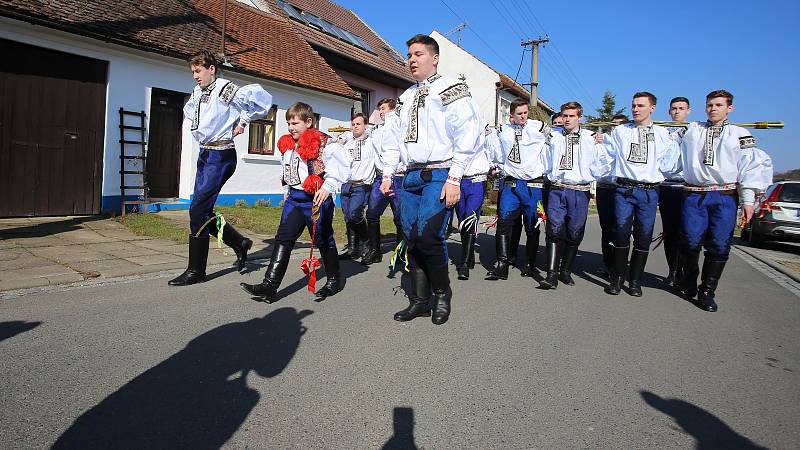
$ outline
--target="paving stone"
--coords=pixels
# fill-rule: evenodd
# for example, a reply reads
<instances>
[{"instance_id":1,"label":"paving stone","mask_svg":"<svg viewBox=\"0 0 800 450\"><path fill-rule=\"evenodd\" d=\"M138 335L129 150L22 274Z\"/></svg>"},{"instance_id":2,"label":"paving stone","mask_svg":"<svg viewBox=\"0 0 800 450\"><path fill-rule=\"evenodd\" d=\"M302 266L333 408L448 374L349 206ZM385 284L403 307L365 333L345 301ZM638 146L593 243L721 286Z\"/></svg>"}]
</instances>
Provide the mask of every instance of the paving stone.
<instances>
[{"instance_id":1,"label":"paving stone","mask_svg":"<svg viewBox=\"0 0 800 450\"><path fill-rule=\"evenodd\" d=\"M30 250L34 255L63 263L68 263L114 259L113 256L100 252L92 250L81 245L60 245L58 246L32 248Z\"/></svg>"},{"instance_id":2,"label":"paving stone","mask_svg":"<svg viewBox=\"0 0 800 450\"><path fill-rule=\"evenodd\" d=\"M77 272L62 265L50 263L52 264L42 266L18 269L0 271L0 280L5 281L31 278L55 276Z\"/></svg>"},{"instance_id":3,"label":"paving stone","mask_svg":"<svg viewBox=\"0 0 800 450\"><path fill-rule=\"evenodd\" d=\"M8 250L0 250L0 270L8 270L21 269L40 266L52 265L54 263L47 259L36 256L25 250L20 250L19 253L12 253Z\"/></svg>"},{"instance_id":4,"label":"paving stone","mask_svg":"<svg viewBox=\"0 0 800 450\"><path fill-rule=\"evenodd\" d=\"M159 255L154 255L134 257L122 258L126 260L144 266L149 266L159 264L178 262L185 264L186 259L176 255L168 254L157 254Z\"/></svg>"},{"instance_id":5,"label":"paving stone","mask_svg":"<svg viewBox=\"0 0 800 450\"><path fill-rule=\"evenodd\" d=\"M84 245L92 250L100 252L119 258L143 256L158 254L160 253L155 250L135 245L127 241L122 242L116 241L115 242L92 244Z\"/></svg>"},{"instance_id":6,"label":"paving stone","mask_svg":"<svg viewBox=\"0 0 800 450\"><path fill-rule=\"evenodd\" d=\"M8 240L15 243L16 246L29 248L55 246L66 245L70 243L57 237L51 236L34 236L30 237L17 237L9 239Z\"/></svg>"},{"instance_id":7,"label":"paving stone","mask_svg":"<svg viewBox=\"0 0 800 450\"><path fill-rule=\"evenodd\" d=\"M71 243L83 244L88 243L116 242L116 239L102 235L93 230L85 229L79 229L55 234L54 236L65 240Z\"/></svg>"}]
</instances>

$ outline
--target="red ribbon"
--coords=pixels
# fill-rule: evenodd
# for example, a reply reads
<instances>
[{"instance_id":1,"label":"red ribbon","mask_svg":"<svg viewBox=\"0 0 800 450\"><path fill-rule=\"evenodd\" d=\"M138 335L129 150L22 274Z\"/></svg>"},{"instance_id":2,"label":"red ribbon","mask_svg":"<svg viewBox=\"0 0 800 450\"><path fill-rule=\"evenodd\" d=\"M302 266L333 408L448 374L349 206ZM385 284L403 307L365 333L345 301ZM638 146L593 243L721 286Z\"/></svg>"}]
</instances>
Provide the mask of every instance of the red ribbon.
<instances>
[{"instance_id":1,"label":"red ribbon","mask_svg":"<svg viewBox=\"0 0 800 450\"><path fill-rule=\"evenodd\" d=\"M315 285L317 280L316 271L317 268L321 267L321 263L319 259L314 256L314 246L317 224L319 217L319 207L313 204L312 209L312 220L311 243L309 257L302 261L300 267L304 274L309 277L307 287L309 292L314 293L315 291ZM320 182L314 182L314 192L320 188ZM320 180L321 182L321 178L317 177Z\"/></svg>"}]
</instances>

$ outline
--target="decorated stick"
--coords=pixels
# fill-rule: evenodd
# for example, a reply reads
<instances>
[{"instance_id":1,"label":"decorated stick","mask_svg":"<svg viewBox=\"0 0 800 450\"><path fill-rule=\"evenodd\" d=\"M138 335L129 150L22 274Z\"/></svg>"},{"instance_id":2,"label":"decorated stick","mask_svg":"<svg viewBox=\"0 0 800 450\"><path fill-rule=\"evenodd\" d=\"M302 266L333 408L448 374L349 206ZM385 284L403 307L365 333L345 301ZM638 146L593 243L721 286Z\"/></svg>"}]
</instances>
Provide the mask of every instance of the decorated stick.
<instances>
[{"instance_id":1,"label":"decorated stick","mask_svg":"<svg viewBox=\"0 0 800 450\"><path fill-rule=\"evenodd\" d=\"M745 128L762 129L780 129L784 128L784 122L779 122L761 121L759 122L752 122L732 123L730 124ZM608 121L604 122L588 122L580 125L587 127L608 127L623 124L626 122L613 122ZM691 122L661 121L654 121L653 124L664 126L687 126Z\"/></svg>"}]
</instances>

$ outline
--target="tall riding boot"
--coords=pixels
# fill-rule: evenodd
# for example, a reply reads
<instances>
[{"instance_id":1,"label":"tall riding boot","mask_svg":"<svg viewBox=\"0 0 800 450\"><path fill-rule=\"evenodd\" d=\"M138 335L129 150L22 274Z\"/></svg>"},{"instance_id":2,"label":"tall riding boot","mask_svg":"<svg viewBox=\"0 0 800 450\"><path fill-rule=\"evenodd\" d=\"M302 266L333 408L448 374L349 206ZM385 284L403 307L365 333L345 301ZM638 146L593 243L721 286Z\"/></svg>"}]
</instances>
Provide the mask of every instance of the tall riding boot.
<instances>
[{"instance_id":1,"label":"tall riding boot","mask_svg":"<svg viewBox=\"0 0 800 450\"><path fill-rule=\"evenodd\" d=\"M640 281L644 271L649 252L646 250L641 250L634 248L630 259L629 276L629 295L637 297L641 297L642 293Z\"/></svg>"},{"instance_id":2,"label":"tall riding boot","mask_svg":"<svg viewBox=\"0 0 800 450\"><path fill-rule=\"evenodd\" d=\"M353 260L358 259L363 257L367 250L368 232L367 222L364 218L360 222L351 224L355 237L351 254Z\"/></svg>"},{"instance_id":3,"label":"tall riding boot","mask_svg":"<svg viewBox=\"0 0 800 450\"><path fill-rule=\"evenodd\" d=\"M269 265L265 273L263 282L259 284L255 284L239 283L243 290L256 297L260 297L261 301L271 303L276 300L276 294L278 289L287 269L289 260L294 243L275 243Z\"/></svg>"},{"instance_id":4,"label":"tall riding boot","mask_svg":"<svg viewBox=\"0 0 800 450\"><path fill-rule=\"evenodd\" d=\"M382 262L380 231L380 222L371 222L367 224L368 248L363 258L362 262L368 265Z\"/></svg>"},{"instance_id":5,"label":"tall riding boot","mask_svg":"<svg viewBox=\"0 0 800 450\"><path fill-rule=\"evenodd\" d=\"M189 235L189 252L188 267L182 274L167 283L171 286L182 286L194 284L206 281L206 270L209 247L209 237L198 237Z\"/></svg>"},{"instance_id":6,"label":"tall riding boot","mask_svg":"<svg viewBox=\"0 0 800 450\"><path fill-rule=\"evenodd\" d=\"M243 236L230 224L226 224L223 228L222 235L222 239L224 243L234 250L237 258L235 264L236 268L240 273L244 270L247 259L248 252L251 248L253 244L253 241ZM216 236L218 233L215 222L213 220L209 225L209 230L212 235Z\"/></svg>"},{"instance_id":7,"label":"tall riding boot","mask_svg":"<svg viewBox=\"0 0 800 450\"><path fill-rule=\"evenodd\" d=\"M340 273L339 258L334 248L320 247L319 250L321 257L323 267L325 270L327 279L326 284L315 292L315 297L322 299L334 295L342 290Z\"/></svg>"},{"instance_id":8,"label":"tall riding boot","mask_svg":"<svg viewBox=\"0 0 800 450\"><path fill-rule=\"evenodd\" d=\"M505 280L508 278L509 254L510 235L496 235L496 245L497 261L495 267L487 273L486 280L496 280L500 279Z\"/></svg>"},{"instance_id":9,"label":"tall riding boot","mask_svg":"<svg viewBox=\"0 0 800 450\"><path fill-rule=\"evenodd\" d=\"M675 269L675 280L672 286L676 288L680 288L682 277L683 279L683 268L681 255L680 251L676 250L673 265Z\"/></svg>"},{"instance_id":10,"label":"tall riding boot","mask_svg":"<svg viewBox=\"0 0 800 450\"><path fill-rule=\"evenodd\" d=\"M437 325L444 324L448 320L451 310L451 305L452 291L450 287L450 283L447 265L441 265L437 266L428 264L430 273L428 274L432 290L433 297L431 301L432 307L432 322Z\"/></svg>"},{"instance_id":11,"label":"tall riding boot","mask_svg":"<svg viewBox=\"0 0 800 450\"><path fill-rule=\"evenodd\" d=\"M681 287L683 292L689 299L693 299L697 294L697 280L699 273L699 260L700 250L692 250L684 248L681 253L681 260L683 271L683 275L681 281Z\"/></svg>"},{"instance_id":12,"label":"tall riding boot","mask_svg":"<svg viewBox=\"0 0 800 450\"><path fill-rule=\"evenodd\" d=\"M346 231L346 235L347 243L343 251L339 255L339 259L344 260L358 258L357 253L354 253L354 247L356 240L356 233L353 227L351 222L345 221Z\"/></svg>"},{"instance_id":13,"label":"tall riding boot","mask_svg":"<svg viewBox=\"0 0 800 450\"><path fill-rule=\"evenodd\" d=\"M561 262L559 280L565 284L571 286L575 284L571 276L573 264L578 250L578 245L573 244L569 244L564 246Z\"/></svg>"},{"instance_id":14,"label":"tall riding boot","mask_svg":"<svg viewBox=\"0 0 800 450\"><path fill-rule=\"evenodd\" d=\"M514 221L512 226L512 230L508 247L508 263L511 267L516 265L518 250L519 245L523 228L523 222L520 218Z\"/></svg>"},{"instance_id":15,"label":"tall riding boot","mask_svg":"<svg viewBox=\"0 0 800 450\"><path fill-rule=\"evenodd\" d=\"M715 291L722 273L726 264L726 260L710 257L706 254L702 269L701 282L698 291L696 305L703 310L710 312L715 312L718 308L715 299Z\"/></svg>"},{"instance_id":16,"label":"tall riding boot","mask_svg":"<svg viewBox=\"0 0 800 450\"><path fill-rule=\"evenodd\" d=\"M459 263L457 268L458 280L469 280L470 257L474 258L474 251L475 235L473 231L469 230L463 230L460 232L461 238L461 246L462 250Z\"/></svg>"},{"instance_id":17,"label":"tall riding boot","mask_svg":"<svg viewBox=\"0 0 800 450\"><path fill-rule=\"evenodd\" d=\"M427 276L421 268L416 267L411 269L410 274L412 286L411 294L409 296L409 306L394 314L394 320L399 321L408 321L418 317L428 317L431 313L430 299L431 291Z\"/></svg>"},{"instance_id":18,"label":"tall riding boot","mask_svg":"<svg viewBox=\"0 0 800 450\"><path fill-rule=\"evenodd\" d=\"M610 283L604 290L607 294L614 295L618 295L622 289L623 279L627 264L629 246L621 247L612 246L613 254L610 279Z\"/></svg>"},{"instance_id":19,"label":"tall riding boot","mask_svg":"<svg viewBox=\"0 0 800 450\"><path fill-rule=\"evenodd\" d=\"M665 281L669 286L676 286L679 280L677 270L678 246L673 242L671 237L670 239L670 243L664 242L664 251L668 266L668 274Z\"/></svg>"},{"instance_id":20,"label":"tall riding boot","mask_svg":"<svg viewBox=\"0 0 800 450\"><path fill-rule=\"evenodd\" d=\"M608 242L603 241L601 244L602 258L603 262L602 273L605 277L610 277L612 271L613 261L613 246Z\"/></svg>"},{"instance_id":21,"label":"tall riding boot","mask_svg":"<svg viewBox=\"0 0 800 450\"><path fill-rule=\"evenodd\" d=\"M526 235L526 264L521 274L524 277L532 277L535 271L536 259L538 253L540 233L538 229L535 229Z\"/></svg>"},{"instance_id":22,"label":"tall riding boot","mask_svg":"<svg viewBox=\"0 0 800 450\"><path fill-rule=\"evenodd\" d=\"M558 242L553 242L549 241L546 243L547 253L547 269L546 278L541 281L541 287L547 289L556 289L558 285L558 275L560 259L561 244Z\"/></svg>"}]
</instances>

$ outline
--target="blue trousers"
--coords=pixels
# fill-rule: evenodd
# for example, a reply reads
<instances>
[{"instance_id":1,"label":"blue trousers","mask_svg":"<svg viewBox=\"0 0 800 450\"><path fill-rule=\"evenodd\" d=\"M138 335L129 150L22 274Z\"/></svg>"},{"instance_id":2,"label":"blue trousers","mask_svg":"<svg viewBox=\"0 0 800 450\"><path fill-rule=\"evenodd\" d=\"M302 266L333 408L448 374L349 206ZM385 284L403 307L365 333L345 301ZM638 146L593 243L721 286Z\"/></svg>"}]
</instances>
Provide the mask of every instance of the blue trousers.
<instances>
[{"instance_id":1,"label":"blue trousers","mask_svg":"<svg viewBox=\"0 0 800 450\"><path fill-rule=\"evenodd\" d=\"M683 201L681 235L682 242L689 250L699 251L701 246L705 247L707 256L726 261L729 255L732 236L737 219L738 202L735 191L732 192L685 192Z\"/></svg>"},{"instance_id":2,"label":"blue trousers","mask_svg":"<svg viewBox=\"0 0 800 450\"><path fill-rule=\"evenodd\" d=\"M344 183L341 188L341 204L344 216L346 222L358 224L365 220L365 212L367 205L371 185L353 185L349 183Z\"/></svg>"},{"instance_id":3,"label":"blue trousers","mask_svg":"<svg viewBox=\"0 0 800 450\"><path fill-rule=\"evenodd\" d=\"M380 192L381 178L377 177L372 186L369 196L366 217L368 223L375 223L379 222L381 217L388 206L391 206L395 225L399 227L400 225L399 215L400 211L400 191L402 188L403 176L394 176L392 182L392 188L394 195L390 197L385 196Z\"/></svg>"},{"instance_id":4,"label":"blue trousers","mask_svg":"<svg viewBox=\"0 0 800 450\"><path fill-rule=\"evenodd\" d=\"M213 209L217 198L224 184L234 173L237 163L236 149L218 150L207 150L201 148L197 163L195 186L189 210L190 220L190 231L192 235L196 234L209 218L213 216ZM209 237L209 228L205 227L200 233L200 237Z\"/></svg>"},{"instance_id":5,"label":"blue trousers","mask_svg":"<svg viewBox=\"0 0 800 450\"><path fill-rule=\"evenodd\" d=\"M444 199L440 199L442 190L450 170L444 169L423 170L417 169L407 171L403 181L403 188L400 192L400 217L402 229L407 241L409 250L411 267L433 267L446 266L448 262L446 239L446 228L450 221L452 210L446 208Z\"/></svg>"},{"instance_id":6,"label":"blue trousers","mask_svg":"<svg viewBox=\"0 0 800 450\"><path fill-rule=\"evenodd\" d=\"M613 243L615 247L628 247L630 243L631 232L633 232L633 245L635 249L642 251L648 251L651 243L658 201L658 189L651 189L624 187L617 187L615 195L615 227Z\"/></svg>"},{"instance_id":7,"label":"blue trousers","mask_svg":"<svg viewBox=\"0 0 800 450\"><path fill-rule=\"evenodd\" d=\"M481 208L484 200L485 192L485 181L474 182L468 179L461 180L461 195L459 201L455 206L455 210L456 216L459 222L459 227L464 226L464 220L475 214L474 224L467 224L473 232L477 232L477 223L481 215Z\"/></svg>"},{"instance_id":8,"label":"blue trousers","mask_svg":"<svg viewBox=\"0 0 800 450\"><path fill-rule=\"evenodd\" d=\"M665 253L670 270L676 270L674 266L679 249L679 239L681 227L682 207L684 192L681 187L659 186L659 211L661 219L663 232L663 244Z\"/></svg>"},{"instance_id":9,"label":"blue trousers","mask_svg":"<svg viewBox=\"0 0 800 450\"><path fill-rule=\"evenodd\" d=\"M589 192L570 189L562 189L550 188L548 193L546 238L548 242L564 242L570 245L578 246L583 239L588 212Z\"/></svg>"},{"instance_id":10,"label":"blue trousers","mask_svg":"<svg viewBox=\"0 0 800 450\"><path fill-rule=\"evenodd\" d=\"M497 235L510 235L514 221L521 215L522 216L526 234L530 234L532 232L537 220L537 207L539 203L543 201L543 192L542 188L527 186L527 181L512 179L504 182L499 199L498 212L499 219L497 229Z\"/></svg>"},{"instance_id":11,"label":"blue trousers","mask_svg":"<svg viewBox=\"0 0 800 450\"><path fill-rule=\"evenodd\" d=\"M288 198L284 204L280 223L275 238L276 243L289 243L294 244L305 228L311 237L313 223L312 218L313 196L301 190L295 189L290 189ZM320 207L314 243L315 247L319 248L323 247L332 248L336 247L333 234L332 224L335 205L332 198L328 198Z\"/></svg>"}]
</instances>

